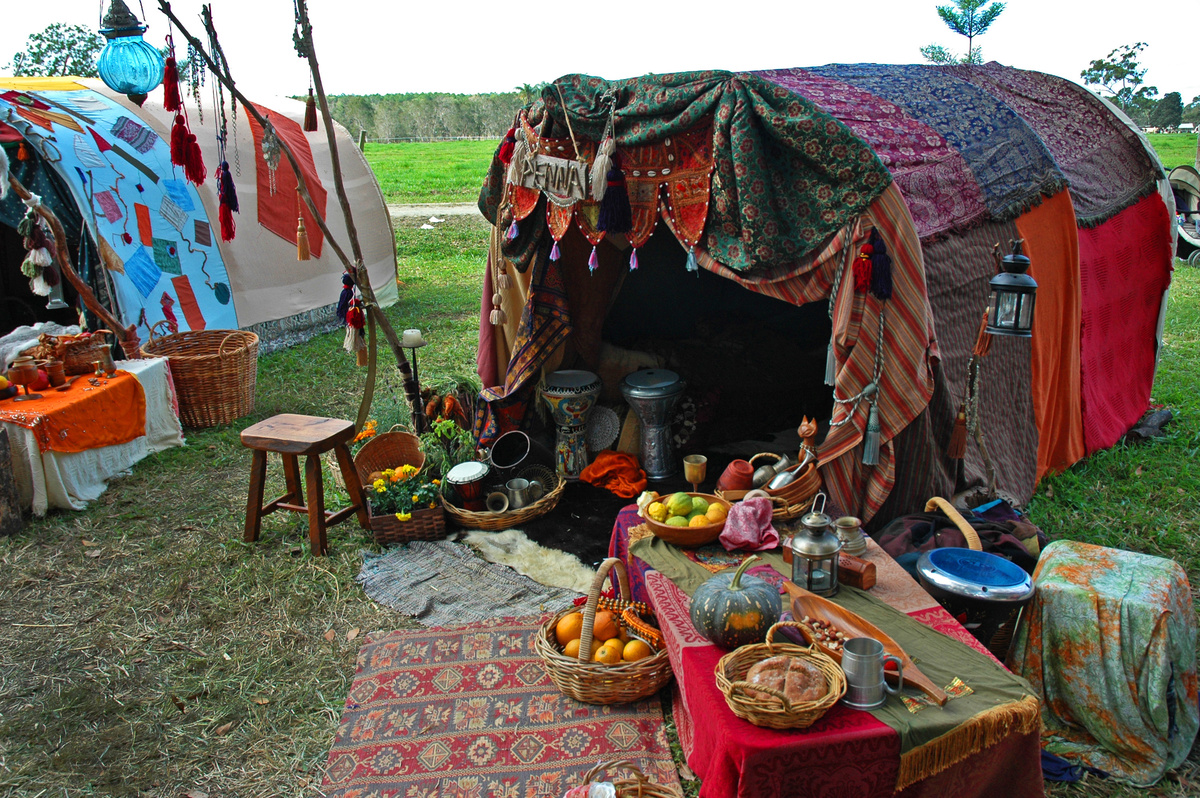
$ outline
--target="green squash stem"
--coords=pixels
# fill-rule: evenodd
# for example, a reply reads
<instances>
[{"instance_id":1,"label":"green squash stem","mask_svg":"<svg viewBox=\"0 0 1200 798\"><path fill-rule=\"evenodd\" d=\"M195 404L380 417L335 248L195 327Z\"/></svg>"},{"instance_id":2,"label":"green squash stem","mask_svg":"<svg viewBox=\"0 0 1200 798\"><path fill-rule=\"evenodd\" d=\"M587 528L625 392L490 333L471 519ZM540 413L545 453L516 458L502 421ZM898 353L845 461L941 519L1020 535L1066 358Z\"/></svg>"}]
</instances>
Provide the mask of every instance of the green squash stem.
<instances>
[{"instance_id":1,"label":"green squash stem","mask_svg":"<svg viewBox=\"0 0 1200 798\"><path fill-rule=\"evenodd\" d=\"M741 590L740 581L742 576L753 562L761 559L758 555L752 554L743 561L737 569L730 583L730 590Z\"/></svg>"}]
</instances>

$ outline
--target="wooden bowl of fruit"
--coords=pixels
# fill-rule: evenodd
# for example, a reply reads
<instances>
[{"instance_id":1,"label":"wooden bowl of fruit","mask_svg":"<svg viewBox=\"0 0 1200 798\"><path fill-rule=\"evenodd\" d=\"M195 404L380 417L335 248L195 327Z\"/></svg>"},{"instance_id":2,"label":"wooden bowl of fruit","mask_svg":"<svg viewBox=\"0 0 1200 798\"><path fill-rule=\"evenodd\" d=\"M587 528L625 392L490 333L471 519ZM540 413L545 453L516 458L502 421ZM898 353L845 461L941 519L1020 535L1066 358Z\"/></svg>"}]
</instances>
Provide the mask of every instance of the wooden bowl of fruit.
<instances>
[{"instance_id":1,"label":"wooden bowl of fruit","mask_svg":"<svg viewBox=\"0 0 1200 798\"><path fill-rule=\"evenodd\" d=\"M678 492L670 495L656 498L646 504L641 511L646 523L657 537L676 546L687 547L697 547L716 541L723 530L731 504L724 499L711 494Z\"/></svg>"}]
</instances>

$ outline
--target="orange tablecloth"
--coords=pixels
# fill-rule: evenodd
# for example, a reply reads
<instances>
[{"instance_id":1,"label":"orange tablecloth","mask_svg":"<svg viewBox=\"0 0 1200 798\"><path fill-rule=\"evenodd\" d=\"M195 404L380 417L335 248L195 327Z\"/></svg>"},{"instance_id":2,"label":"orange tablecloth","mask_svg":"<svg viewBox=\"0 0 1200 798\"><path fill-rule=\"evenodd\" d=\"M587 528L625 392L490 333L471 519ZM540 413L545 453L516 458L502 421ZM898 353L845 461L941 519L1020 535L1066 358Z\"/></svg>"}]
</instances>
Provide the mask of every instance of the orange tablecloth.
<instances>
[{"instance_id":1,"label":"orange tablecloth","mask_svg":"<svg viewBox=\"0 0 1200 798\"><path fill-rule=\"evenodd\" d=\"M34 432L40 451L72 453L128 442L145 435L146 400L143 388L137 379L126 371L118 371L113 378L99 378L100 385L94 386L89 381L91 377L84 375L75 380L65 392L49 389L40 392L43 398L18 402L13 399L0 402L0 420L27 428Z\"/></svg>"}]
</instances>

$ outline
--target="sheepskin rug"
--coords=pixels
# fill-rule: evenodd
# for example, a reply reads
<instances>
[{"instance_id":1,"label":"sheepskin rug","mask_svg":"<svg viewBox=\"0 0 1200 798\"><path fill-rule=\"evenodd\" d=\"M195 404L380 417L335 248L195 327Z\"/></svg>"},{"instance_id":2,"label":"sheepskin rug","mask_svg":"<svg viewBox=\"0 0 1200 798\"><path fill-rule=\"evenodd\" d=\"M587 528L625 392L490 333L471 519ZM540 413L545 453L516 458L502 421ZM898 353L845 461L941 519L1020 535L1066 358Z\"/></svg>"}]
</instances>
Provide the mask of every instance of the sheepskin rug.
<instances>
[{"instance_id":1,"label":"sheepskin rug","mask_svg":"<svg viewBox=\"0 0 1200 798\"><path fill-rule=\"evenodd\" d=\"M547 586L570 589L585 595L590 589L595 573L573 555L542 546L529 539L522 530L513 529L497 532L475 530L468 533L461 540L471 546L486 560L511 567L519 573Z\"/></svg>"}]
</instances>

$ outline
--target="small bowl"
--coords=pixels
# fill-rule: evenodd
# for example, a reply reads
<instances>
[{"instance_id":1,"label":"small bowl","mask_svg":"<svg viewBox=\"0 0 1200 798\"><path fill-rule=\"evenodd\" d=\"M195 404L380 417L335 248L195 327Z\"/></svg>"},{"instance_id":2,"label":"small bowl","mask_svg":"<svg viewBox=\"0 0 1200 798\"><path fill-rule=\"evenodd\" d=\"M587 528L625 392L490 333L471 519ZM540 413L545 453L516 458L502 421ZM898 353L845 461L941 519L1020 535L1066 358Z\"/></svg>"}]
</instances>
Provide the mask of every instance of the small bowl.
<instances>
[{"instance_id":1,"label":"small bowl","mask_svg":"<svg viewBox=\"0 0 1200 798\"><path fill-rule=\"evenodd\" d=\"M674 526L659 522L649 518L644 518L645 522L656 536L669 543L683 547L696 547L708 544L718 539L725 526L725 520L700 527ZM708 500L710 504L715 503L723 505L727 515L731 507L731 503L715 495L690 492L686 495L693 497L701 497Z\"/></svg>"}]
</instances>

